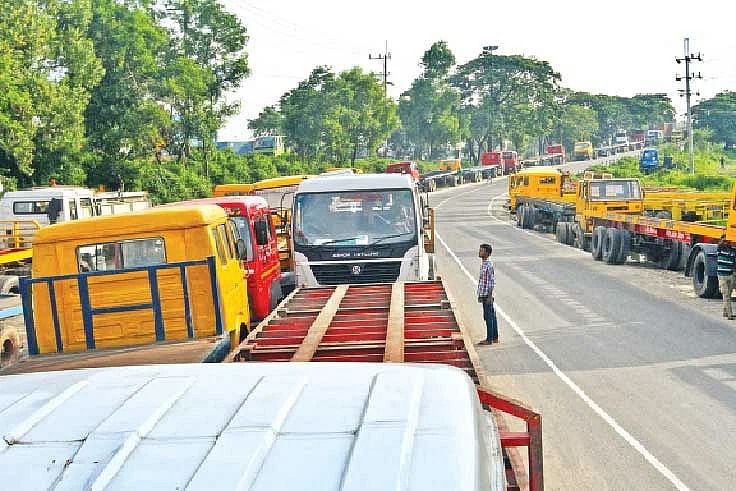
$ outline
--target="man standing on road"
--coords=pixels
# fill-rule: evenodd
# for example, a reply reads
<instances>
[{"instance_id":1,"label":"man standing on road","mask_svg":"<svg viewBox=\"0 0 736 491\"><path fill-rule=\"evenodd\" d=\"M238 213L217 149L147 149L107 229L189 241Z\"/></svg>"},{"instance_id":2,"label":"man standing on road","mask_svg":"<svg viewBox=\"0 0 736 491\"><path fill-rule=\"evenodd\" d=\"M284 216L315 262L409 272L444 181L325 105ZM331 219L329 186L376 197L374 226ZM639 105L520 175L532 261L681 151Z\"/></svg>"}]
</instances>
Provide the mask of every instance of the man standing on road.
<instances>
[{"instance_id":1,"label":"man standing on road","mask_svg":"<svg viewBox=\"0 0 736 491\"><path fill-rule=\"evenodd\" d=\"M717 273L719 280L720 288L723 298L723 316L729 319L734 319L731 302L731 298L734 287L734 268L736 261L736 252L732 246L727 242L724 234L719 242L717 250Z\"/></svg>"},{"instance_id":2,"label":"man standing on road","mask_svg":"<svg viewBox=\"0 0 736 491\"><path fill-rule=\"evenodd\" d=\"M486 324L487 333L485 339L477 344L481 345L487 345L499 343L497 319L494 306L493 292L495 284L495 274L493 264L490 260L490 256L492 252L492 245L484 243L480 245L479 256L482 260L480 269L477 294L479 303L481 303L483 308L483 317Z\"/></svg>"}]
</instances>

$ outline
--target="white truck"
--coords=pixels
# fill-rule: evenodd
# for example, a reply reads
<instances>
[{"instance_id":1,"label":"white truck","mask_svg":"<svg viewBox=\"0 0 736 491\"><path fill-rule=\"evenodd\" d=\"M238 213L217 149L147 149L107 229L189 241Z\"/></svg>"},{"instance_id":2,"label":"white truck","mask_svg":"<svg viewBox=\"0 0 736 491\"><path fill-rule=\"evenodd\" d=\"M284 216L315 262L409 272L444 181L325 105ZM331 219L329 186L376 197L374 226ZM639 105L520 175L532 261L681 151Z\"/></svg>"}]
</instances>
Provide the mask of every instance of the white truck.
<instances>
[{"instance_id":1,"label":"white truck","mask_svg":"<svg viewBox=\"0 0 736 491\"><path fill-rule=\"evenodd\" d=\"M302 287L343 284L390 283L397 281L420 281L434 278L434 210L423 206L417 187L408 175L396 174L322 176L303 181L299 186L294 197L291 241L294 254L296 285Z\"/></svg>"}]
</instances>

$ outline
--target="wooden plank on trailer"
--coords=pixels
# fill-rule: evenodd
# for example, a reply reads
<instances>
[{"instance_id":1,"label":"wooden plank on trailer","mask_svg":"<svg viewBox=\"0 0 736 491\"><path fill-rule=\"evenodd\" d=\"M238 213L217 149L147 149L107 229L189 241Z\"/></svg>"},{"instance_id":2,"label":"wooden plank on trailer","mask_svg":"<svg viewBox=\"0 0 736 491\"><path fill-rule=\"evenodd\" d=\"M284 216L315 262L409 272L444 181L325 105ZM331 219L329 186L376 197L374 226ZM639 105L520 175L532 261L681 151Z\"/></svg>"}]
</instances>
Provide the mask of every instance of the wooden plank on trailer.
<instances>
[{"instance_id":1,"label":"wooden plank on trailer","mask_svg":"<svg viewBox=\"0 0 736 491\"><path fill-rule=\"evenodd\" d=\"M405 290L403 282L396 282L392 285L391 298L387 329L385 350L384 355L384 362L393 362L400 363L404 361L404 296Z\"/></svg>"},{"instance_id":2,"label":"wooden plank on trailer","mask_svg":"<svg viewBox=\"0 0 736 491\"><path fill-rule=\"evenodd\" d=\"M348 290L349 285L340 285L335 288L333 293L319 314L310 327L305 338L300 346L294 354L291 361L296 362L306 362L311 360L331 322L338 310L340 303Z\"/></svg>"}]
</instances>

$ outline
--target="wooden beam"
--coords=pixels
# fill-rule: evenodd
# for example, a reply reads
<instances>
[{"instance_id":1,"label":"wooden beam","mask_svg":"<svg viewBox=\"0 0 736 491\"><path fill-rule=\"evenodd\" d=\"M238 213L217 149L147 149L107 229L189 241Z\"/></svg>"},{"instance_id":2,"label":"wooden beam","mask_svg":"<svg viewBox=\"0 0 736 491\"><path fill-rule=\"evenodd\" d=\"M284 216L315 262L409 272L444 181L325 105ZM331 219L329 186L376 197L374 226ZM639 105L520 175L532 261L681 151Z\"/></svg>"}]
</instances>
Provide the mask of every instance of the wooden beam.
<instances>
[{"instance_id":1,"label":"wooden beam","mask_svg":"<svg viewBox=\"0 0 736 491\"><path fill-rule=\"evenodd\" d=\"M311 361L324 335L336 313L342 300L348 289L348 285L338 285L310 327L302 343L294 354L290 361L295 362L306 362Z\"/></svg>"},{"instance_id":2,"label":"wooden beam","mask_svg":"<svg viewBox=\"0 0 736 491\"><path fill-rule=\"evenodd\" d=\"M404 361L404 282L396 282L392 285L391 300L388 320L386 341L384 357L384 362L393 362L400 363Z\"/></svg>"}]
</instances>

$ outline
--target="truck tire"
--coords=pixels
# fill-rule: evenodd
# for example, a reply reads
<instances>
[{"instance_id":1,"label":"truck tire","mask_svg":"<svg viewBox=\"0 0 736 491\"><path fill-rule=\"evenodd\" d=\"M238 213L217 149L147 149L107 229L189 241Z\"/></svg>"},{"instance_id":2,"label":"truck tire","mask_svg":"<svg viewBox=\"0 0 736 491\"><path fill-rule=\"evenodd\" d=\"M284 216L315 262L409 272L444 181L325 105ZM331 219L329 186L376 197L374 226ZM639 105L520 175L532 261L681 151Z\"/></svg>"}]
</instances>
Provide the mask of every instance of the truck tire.
<instances>
[{"instance_id":1,"label":"truck tire","mask_svg":"<svg viewBox=\"0 0 736 491\"><path fill-rule=\"evenodd\" d=\"M571 222L565 222L566 224L565 228L566 228L567 233L566 240L565 244L569 246L574 246L576 237L575 232L575 224Z\"/></svg>"},{"instance_id":2,"label":"truck tire","mask_svg":"<svg viewBox=\"0 0 736 491\"><path fill-rule=\"evenodd\" d=\"M446 181L450 187L454 187L457 185L457 181L455 176L450 176L446 178Z\"/></svg>"},{"instance_id":3,"label":"truck tire","mask_svg":"<svg viewBox=\"0 0 736 491\"><path fill-rule=\"evenodd\" d=\"M591 247L591 253L594 259L594 260L601 261L603 258L603 244L606 233L606 228L602 226L596 226L593 232Z\"/></svg>"},{"instance_id":4,"label":"truck tire","mask_svg":"<svg viewBox=\"0 0 736 491\"><path fill-rule=\"evenodd\" d=\"M716 275L708 275L707 272L705 251L700 251L693 262L692 273L692 280L695 293L702 298L716 298L720 295L719 288L718 279Z\"/></svg>"},{"instance_id":5,"label":"truck tire","mask_svg":"<svg viewBox=\"0 0 736 491\"><path fill-rule=\"evenodd\" d=\"M612 265L617 263L618 254L620 248L621 236L618 229L614 228L608 228L603 236L602 251L602 259L607 263Z\"/></svg>"},{"instance_id":6,"label":"truck tire","mask_svg":"<svg viewBox=\"0 0 736 491\"><path fill-rule=\"evenodd\" d=\"M525 207L526 212L524 224L523 228L528 229L534 229L535 223L535 209L530 206Z\"/></svg>"},{"instance_id":7,"label":"truck tire","mask_svg":"<svg viewBox=\"0 0 736 491\"><path fill-rule=\"evenodd\" d=\"M573 227L574 233L574 247L583 250L585 249L585 237L581 227L578 223L575 223Z\"/></svg>"},{"instance_id":8,"label":"truck tire","mask_svg":"<svg viewBox=\"0 0 736 491\"><path fill-rule=\"evenodd\" d=\"M522 228L523 226L523 213L524 207L520 205L518 205L515 212L516 218L516 223L518 227Z\"/></svg>"},{"instance_id":9,"label":"truck tire","mask_svg":"<svg viewBox=\"0 0 736 491\"><path fill-rule=\"evenodd\" d=\"M556 224L555 231L555 236L556 240L559 244L563 242L562 232L563 226L563 222L559 222Z\"/></svg>"},{"instance_id":10,"label":"truck tire","mask_svg":"<svg viewBox=\"0 0 736 491\"><path fill-rule=\"evenodd\" d=\"M465 181L463 175L461 175L457 177L457 184L459 185L463 185Z\"/></svg>"},{"instance_id":11,"label":"truck tire","mask_svg":"<svg viewBox=\"0 0 736 491\"><path fill-rule=\"evenodd\" d=\"M620 246L617 253L616 260L616 264L625 264L626 261L631 250L631 233L627 230L619 230L620 238Z\"/></svg>"},{"instance_id":12,"label":"truck tire","mask_svg":"<svg viewBox=\"0 0 736 491\"><path fill-rule=\"evenodd\" d=\"M659 264L660 267L671 271L675 271L679 268L680 262L680 258L682 249L679 242L668 240L670 239L665 239L664 244L664 248Z\"/></svg>"}]
</instances>

